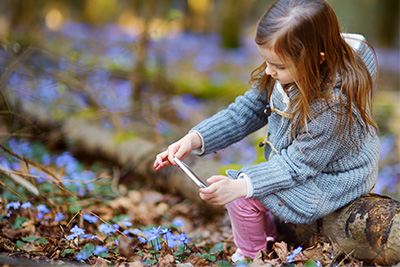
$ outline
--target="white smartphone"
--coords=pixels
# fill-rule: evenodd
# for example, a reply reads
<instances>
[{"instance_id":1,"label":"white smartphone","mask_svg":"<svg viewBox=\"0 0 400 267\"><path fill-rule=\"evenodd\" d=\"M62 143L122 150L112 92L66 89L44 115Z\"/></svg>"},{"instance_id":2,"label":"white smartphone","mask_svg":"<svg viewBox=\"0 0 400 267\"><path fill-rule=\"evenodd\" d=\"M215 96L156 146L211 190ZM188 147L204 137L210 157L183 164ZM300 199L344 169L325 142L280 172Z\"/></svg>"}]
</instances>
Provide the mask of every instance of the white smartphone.
<instances>
[{"instance_id":1,"label":"white smartphone","mask_svg":"<svg viewBox=\"0 0 400 267\"><path fill-rule=\"evenodd\" d=\"M189 166L182 161L177 158L174 158L174 160L178 165L193 181L200 187L206 188L207 186L193 171Z\"/></svg>"}]
</instances>

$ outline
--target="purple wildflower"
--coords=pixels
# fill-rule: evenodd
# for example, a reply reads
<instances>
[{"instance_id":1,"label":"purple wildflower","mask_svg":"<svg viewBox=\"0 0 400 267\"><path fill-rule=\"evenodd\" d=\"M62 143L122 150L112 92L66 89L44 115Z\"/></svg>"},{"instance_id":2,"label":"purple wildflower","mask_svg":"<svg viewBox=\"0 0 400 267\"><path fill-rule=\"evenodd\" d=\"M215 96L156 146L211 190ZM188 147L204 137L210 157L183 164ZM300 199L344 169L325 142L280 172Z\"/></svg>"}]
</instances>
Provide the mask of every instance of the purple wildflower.
<instances>
[{"instance_id":1,"label":"purple wildflower","mask_svg":"<svg viewBox=\"0 0 400 267\"><path fill-rule=\"evenodd\" d=\"M295 257L296 256L302 251L302 247L300 245L299 247L293 250L292 254L287 256L286 258L288 262L289 263L293 262L293 261Z\"/></svg>"},{"instance_id":2,"label":"purple wildflower","mask_svg":"<svg viewBox=\"0 0 400 267\"><path fill-rule=\"evenodd\" d=\"M95 216L90 215L85 213L84 215L83 213L83 219L89 222L90 223L96 223L98 220L99 219Z\"/></svg>"},{"instance_id":3,"label":"purple wildflower","mask_svg":"<svg viewBox=\"0 0 400 267\"><path fill-rule=\"evenodd\" d=\"M15 202L13 201L11 202L6 205L6 209L9 209L13 208L15 210L20 209L18 208L22 205L21 204L20 202Z\"/></svg>"},{"instance_id":4,"label":"purple wildflower","mask_svg":"<svg viewBox=\"0 0 400 267\"><path fill-rule=\"evenodd\" d=\"M40 205L38 205L37 208L38 211L45 214L48 213L50 213L50 210L45 206L47 205L42 204Z\"/></svg>"},{"instance_id":5,"label":"purple wildflower","mask_svg":"<svg viewBox=\"0 0 400 267\"><path fill-rule=\"evenodd\" d=\"M63 220L64 219L64 215L60 212L59 212L55 215L54 220L54 221L58 222Z\"/></svg>"},{"instance_id":6,"label":"purple wildflower","mask_svg":"<svg viewBox=\"0 0 400 267\"><path fill-rule=\"evenodd\" d=\"M93 253L94 255L98 255L107 251L109 249L106 247L100 246L96 246L96 247Z\"/></svg>"},{"instance_id":7,"label":"purple wildflower","mask_svg":"<svg viewBox=\"0 0 400 267\"><path fill-rule=\"evenodd\" d=\"M24 203L20 206L24 209L26 209L32 207L32 204L29 202L25 202L27 203Z\"/></svg>"}]
</instances>

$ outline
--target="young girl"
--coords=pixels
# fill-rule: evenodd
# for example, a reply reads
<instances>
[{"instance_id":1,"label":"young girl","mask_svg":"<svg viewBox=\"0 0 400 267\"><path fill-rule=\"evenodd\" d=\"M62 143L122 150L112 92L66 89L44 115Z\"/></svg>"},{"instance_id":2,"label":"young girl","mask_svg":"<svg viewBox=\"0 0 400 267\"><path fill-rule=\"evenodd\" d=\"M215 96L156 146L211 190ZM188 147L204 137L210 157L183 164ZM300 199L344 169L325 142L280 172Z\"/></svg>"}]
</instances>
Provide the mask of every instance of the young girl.
<instances>
[{"instance_id":1,"label":"young girl","mask_svg":"<svg viewBox=\"0 0 400 267\"><path fill-rule=\"evenodd\" d=\"M252 89L236 99L229 107L197 125L185 136L156 157L154 168L158 170L168 165L177 165L172 158L184 159L194 150L201 155L223 149L268 124L265 140L258 146L264 146L265 162L245 167L238 171L228 171L227 176L215 175L208 179L209 187L200 189L200 198L216 205L226 205L231 221L235 243L238 248L232 260L242 259L245 255L253 259L260 249L266 250L267 239L273 239L275 231L270 212L287 222L299 224L312 222L334 211L373 189L377 178L377 168L380 149L376 126L371 115L371 97L377 74L373 51L361 36L341 34L338 22L333 10L324 0L277 0L259 21L255 39L260 55L266 61L253 72L251 78Z\"/></svg>"}]
</instances>

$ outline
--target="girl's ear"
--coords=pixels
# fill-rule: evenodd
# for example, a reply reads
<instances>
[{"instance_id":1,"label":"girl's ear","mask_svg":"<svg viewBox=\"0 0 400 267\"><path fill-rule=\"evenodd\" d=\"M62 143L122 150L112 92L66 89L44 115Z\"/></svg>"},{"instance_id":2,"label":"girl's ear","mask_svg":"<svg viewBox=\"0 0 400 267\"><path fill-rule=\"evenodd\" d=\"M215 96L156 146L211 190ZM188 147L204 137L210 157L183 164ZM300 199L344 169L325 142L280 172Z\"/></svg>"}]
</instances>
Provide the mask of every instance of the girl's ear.
<instances>
[{"instance_id":1,"label":"girl's ear","mask_svg":"<svg viewBox=\"0 0 400 267\"><path fill-rule=\"evenodd\" d=\"M324 52L320 52L320 62L318 63L322 64L325 60L326 58L325 57L325 53Z\"/></svg>"}]
</instances>

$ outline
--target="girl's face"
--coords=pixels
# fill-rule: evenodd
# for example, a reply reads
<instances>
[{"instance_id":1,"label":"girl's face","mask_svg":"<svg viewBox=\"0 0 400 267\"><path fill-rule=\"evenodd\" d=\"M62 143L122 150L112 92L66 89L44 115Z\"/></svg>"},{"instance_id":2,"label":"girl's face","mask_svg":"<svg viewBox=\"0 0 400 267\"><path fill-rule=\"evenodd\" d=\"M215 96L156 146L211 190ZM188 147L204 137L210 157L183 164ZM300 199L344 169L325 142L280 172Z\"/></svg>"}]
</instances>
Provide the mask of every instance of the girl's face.
<instances>
[{"instance_id":1,"label":"girl's face","mask_svg":"<svg viewBox=\"0 0 400 267\"><path fill-rule=\"evenodd\" d=\"M265 73L270 76L282 85L286 85L295 81L295 77L291 73L295 73L293 64L285 61L278 57L274 50L265 46L257 46L260 54L262 58L266 61L267 66L265 70Z\"/></svg>"}]
</instances>

